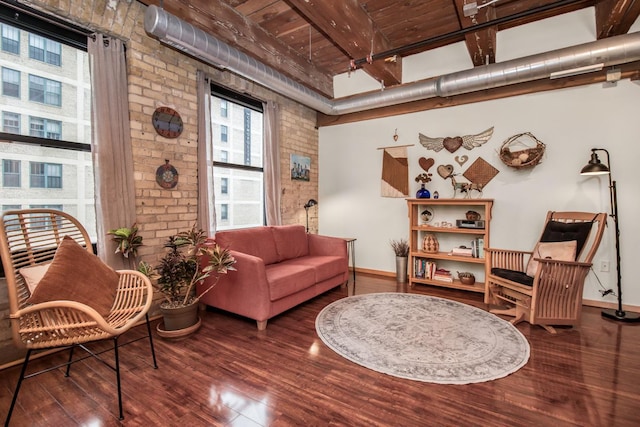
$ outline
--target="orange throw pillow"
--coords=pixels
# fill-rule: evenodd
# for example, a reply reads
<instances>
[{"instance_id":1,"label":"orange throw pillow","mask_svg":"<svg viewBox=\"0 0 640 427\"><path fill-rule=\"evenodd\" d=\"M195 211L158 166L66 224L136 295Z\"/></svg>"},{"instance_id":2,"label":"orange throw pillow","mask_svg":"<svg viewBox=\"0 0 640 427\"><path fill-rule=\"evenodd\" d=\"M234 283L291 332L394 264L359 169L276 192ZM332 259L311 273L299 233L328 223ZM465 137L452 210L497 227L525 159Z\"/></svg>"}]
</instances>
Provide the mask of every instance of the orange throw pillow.
<instances>
[{"instance_id":1,"label":"orange throw pillow","mask_svg":"<svg viewBox=\"0 0 640 427\"><path fill-rule=\"evenodd\" d=\"M57 250L53 259L47 271L40 281L27 302L34 304L59 300L67 300L81 303L93 308L104 317L108 315L114 302L119 281L119 274L68 236L65 236Z\"/></svg>"}]
</instances>

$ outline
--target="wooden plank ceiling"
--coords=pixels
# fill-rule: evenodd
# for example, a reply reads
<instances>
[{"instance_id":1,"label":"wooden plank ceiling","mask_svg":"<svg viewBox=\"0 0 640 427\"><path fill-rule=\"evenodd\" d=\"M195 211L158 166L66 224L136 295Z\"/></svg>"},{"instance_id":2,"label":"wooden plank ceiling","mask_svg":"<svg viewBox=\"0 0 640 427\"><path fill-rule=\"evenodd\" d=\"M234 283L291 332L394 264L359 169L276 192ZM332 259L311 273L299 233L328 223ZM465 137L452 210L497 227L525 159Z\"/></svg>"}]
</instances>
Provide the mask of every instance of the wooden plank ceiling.
<instances>
[{"instance_id":1,"label":"wooden plank ceiling","mask_svg":"<svg viewBox=\"0 0 640 427\"><path fill-rule=\"evenodd\" d=\"M505 29L595 5L595 25L598 39L626 33L640 14L640 1L629 0L485 0L406 0L402 1L380 0L149 0L142 3L159 5L170 13L195 25L298 82L328 97L333 99L333 76L359 67L387 87L401 84L402 57L457 42L465 41L472 62L476 66L495 62L497 32ZM471 15L464 10L473 9L474 4L478 9Z\"/></svg>"}]
</instances>

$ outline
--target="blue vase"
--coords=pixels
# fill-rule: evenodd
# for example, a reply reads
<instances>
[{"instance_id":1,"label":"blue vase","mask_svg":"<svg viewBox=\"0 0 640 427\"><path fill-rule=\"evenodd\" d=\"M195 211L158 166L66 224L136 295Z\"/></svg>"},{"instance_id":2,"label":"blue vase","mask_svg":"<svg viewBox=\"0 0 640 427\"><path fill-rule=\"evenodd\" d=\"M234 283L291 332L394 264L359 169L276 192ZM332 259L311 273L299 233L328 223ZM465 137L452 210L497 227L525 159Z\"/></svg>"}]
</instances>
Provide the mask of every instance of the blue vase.
<instances>
[{"instance_id":1,"label":"blue vase","mask_svg":"<svg viewBox=\"0 0 640 427\"><path fill-rule=\"evenodd\" d=\"M421 188L417 191L416 196L416 198L430 198L431 196L430 191L425 188L425 184L421 184Z\"/></svg>"}]
</instances>

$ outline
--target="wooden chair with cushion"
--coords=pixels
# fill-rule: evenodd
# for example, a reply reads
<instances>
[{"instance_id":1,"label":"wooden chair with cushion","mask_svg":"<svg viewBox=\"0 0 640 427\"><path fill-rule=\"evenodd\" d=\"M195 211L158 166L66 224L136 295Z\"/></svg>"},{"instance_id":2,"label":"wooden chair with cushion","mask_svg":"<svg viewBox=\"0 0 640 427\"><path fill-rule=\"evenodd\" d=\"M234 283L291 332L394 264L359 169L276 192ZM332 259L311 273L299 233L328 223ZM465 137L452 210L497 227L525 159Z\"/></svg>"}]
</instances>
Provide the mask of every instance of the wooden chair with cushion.
<instances>
[{"instance_id":1,"label":"wooden chair with cushion","mask_svg":"<svg viewBox=\"0 0 640 427\"><path fill-rule=\"evenodd\" d=\"M507 309L491 309L492 313L514 316L513 324L523 321L542 326L548 331L555 334L554 325L579 325L581 314L583 287L585 279L592 265L592 260L599 246L606 224L607 215L603 213L565 212L550 212L547 215L542 235L538 243L532 252L508 250L490 248L486 249L490 272L487 278L489 293L489 304L508 305Z\"/></svg>"},{"instance_id":2,"label":"wooden chair with cushion","mask_svg":"<svg viewBox=\"0 0 640 427\"><path fill-rule=\"evenodd\" d=\"M123 418L118 349L118 337L141 321L146 321L154 368L157 367L147 312L152 304L153 289L148 277L136 271L128 270L114 271L93 254L93 248L86 230L72 216L60 211L47 209L7 210L0 221L0 251L8 288L10 318L13 340L18 347L27 349L21 372L6 419L8 425L23 380L54 368L24 376L32 351L70 347L68 362L56 367L66 366L66 376L69 375L71 364L84 358L73 361L73 349L78 346L97 356L83 344L106 339L113 339L114 361L113 365L97 358L116 372L119 416Z\"/></svg>"}]
</instances>

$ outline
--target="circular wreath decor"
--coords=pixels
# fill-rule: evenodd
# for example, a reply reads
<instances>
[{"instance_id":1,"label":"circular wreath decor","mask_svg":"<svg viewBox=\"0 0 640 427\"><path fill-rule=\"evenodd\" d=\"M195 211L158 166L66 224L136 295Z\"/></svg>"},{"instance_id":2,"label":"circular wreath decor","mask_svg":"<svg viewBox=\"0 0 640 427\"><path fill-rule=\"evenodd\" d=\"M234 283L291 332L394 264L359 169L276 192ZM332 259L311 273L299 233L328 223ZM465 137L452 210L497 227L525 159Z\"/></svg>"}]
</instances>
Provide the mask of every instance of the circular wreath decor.
<instances>
[{"instance_id":1,"label":"circular wreath decor","mask_svg":"<svg viewBox=\"0 0 640 427\"><path fill-rule=\"evenodd\" d=\"M536 166L541 160L545 151L546 146L533 135L529 132L525 132L509 137L502 145L499 154L499 156L503 163L510 167L518 169Z\"/></svg>"}]
</instances>

